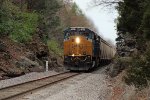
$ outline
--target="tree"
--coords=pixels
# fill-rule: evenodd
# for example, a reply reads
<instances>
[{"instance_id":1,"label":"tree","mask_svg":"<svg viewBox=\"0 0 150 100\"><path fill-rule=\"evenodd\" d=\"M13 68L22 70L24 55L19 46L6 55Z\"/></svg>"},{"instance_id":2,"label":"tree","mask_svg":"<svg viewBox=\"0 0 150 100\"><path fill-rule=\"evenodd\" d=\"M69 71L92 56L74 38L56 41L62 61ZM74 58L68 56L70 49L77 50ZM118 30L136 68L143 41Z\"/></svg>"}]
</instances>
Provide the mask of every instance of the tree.
<instances>
[{"instance_id":1,"label":"tree","mask_svg":"<svg viewBox=\"0 0 150 100\"><path fill-rule=\"evenodd\" d=\"M71 10L72 13L76 15L81 15L82 17L83 14L81 10L77 5L76 3L73 3Z\"/></svg>"},{"instance_id":2,"label":"tree","mask_svg":"<svg viewBox=\"0 0 150 100\"><path fill-rule=\"evenodd\" d=\"M143 29L144 34L146 38L146 39L150 40L150 1L147 0L147 2L145 6L145 11L143 16L142 25L141 25Z\"/></svg>"},{"instance_id":3,"label":"tree","mask_svg":"<svg viewBox=\"0 0 150 100\"><path fill-rule=\"evenodd\" d=\"M27 9L30 10L42 11L42 10L46 9L46 0L26 0L27 4Z\"/></svg>"}]
</instances>

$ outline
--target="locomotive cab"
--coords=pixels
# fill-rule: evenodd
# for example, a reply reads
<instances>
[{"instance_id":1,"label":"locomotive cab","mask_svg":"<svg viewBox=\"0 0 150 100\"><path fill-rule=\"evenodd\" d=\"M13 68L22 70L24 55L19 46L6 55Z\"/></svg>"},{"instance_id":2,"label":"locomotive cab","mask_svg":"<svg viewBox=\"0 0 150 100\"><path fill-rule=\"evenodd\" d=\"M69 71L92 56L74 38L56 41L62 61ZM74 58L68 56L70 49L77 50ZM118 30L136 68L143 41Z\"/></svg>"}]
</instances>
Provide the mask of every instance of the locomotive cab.
<instances>
[{"instance_id":1,"label":"locomotive cab","mask_svg":"<svg viewBox=\"0 0 150 100\"><path fill-rule=\"evenodd\" d=\"M92 59L93 51L93 43L92 43L94 36L90 31L84 28L70 28L64 31L64 63L66 68L70 70L88 70L90 68Z\"/></svg>"}]
</instances>

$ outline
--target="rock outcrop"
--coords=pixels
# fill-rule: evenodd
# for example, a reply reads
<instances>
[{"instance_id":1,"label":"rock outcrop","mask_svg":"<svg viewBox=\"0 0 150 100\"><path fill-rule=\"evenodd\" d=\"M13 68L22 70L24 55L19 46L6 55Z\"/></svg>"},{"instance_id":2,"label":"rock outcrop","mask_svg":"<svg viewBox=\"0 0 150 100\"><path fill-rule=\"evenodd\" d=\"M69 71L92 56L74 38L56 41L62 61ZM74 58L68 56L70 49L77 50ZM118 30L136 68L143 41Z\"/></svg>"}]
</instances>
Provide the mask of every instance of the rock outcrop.
<instances>
[{"instance_id":1,"label":"rock outcrop","mask_svg":"<svg viewBox=\"0 0 150 100\"><path fill-rule=\"evenodd\" d=\"M0 80L3 79L14 77L22 75L26 73L33 72L38 72L45 71L45 65L47 60L49 63L49 70L62 71L63 69L63 63L62 58L57 56L49 51L48 46L42 42L41 38L36 34L33 36L33 40L25 44L23 44L17 43L13 41L6 36L1 38L0 36Z\"/></svg>"}]
</instances>

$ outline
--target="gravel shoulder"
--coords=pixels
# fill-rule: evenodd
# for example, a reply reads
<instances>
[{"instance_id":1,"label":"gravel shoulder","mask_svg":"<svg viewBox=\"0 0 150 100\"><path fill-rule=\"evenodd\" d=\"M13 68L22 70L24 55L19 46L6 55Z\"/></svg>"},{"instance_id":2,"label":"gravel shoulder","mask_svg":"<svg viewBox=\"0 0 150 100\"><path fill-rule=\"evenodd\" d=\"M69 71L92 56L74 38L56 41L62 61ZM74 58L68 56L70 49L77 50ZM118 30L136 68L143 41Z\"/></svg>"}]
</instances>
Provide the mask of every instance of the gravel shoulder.
<instances>
[{"instance_id":1,"label":"gravel shoulder","mask_svg":"<svg viewBox=\"0 0 150 100\"><path fill-rule=\"evenodd\" d=\"M106 68L107 67L103 67L98 70L91 73L84 73L80 75L79 75L67 80L48 87L39 91L35 92L30 95L28 95L18 99L19 100L110 100L110 99L112 95L112 88L110 87L109 86L110 83L107 80L108 76L105 74Z\"/></svg>"},{"instance_id":2,"label":"gravel shoulder","mask_svg":"<svg viewBox=\"0 0 150 100\"><path fill-rule=\"evenodd\" d=\"M35 72L29 73L19 77L9 79L3 80L0 81L0 88L2 88L14 85L26 82L38 79L43 78L49 76L55 75L58 74L57 72L53 71L49 71L45 72Z\"/></svg>"}]
</instances>

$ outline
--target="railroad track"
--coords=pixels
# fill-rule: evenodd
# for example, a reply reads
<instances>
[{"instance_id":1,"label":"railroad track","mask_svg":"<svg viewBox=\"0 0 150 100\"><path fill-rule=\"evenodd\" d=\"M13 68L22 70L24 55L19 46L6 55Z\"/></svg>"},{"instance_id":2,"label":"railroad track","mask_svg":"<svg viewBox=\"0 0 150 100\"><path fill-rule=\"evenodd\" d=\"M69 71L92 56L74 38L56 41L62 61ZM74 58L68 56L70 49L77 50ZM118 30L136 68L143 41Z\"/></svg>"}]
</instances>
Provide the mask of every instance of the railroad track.
<instances>
[{"instance_id":1,"label":"railroad track","mask_svg":"<svg viewBox=\"0 0 150 100\"><path fill-rule=\"evenodd\" d=\"M37 89L39 89L46 86L51 85L55 83L59 82L72 77L78 75L79 75L79 73L65 72L63 73L61 73L56 75L50 76L43 78L27 82L19 84L13 86L7 87L0 89L0 100L16 100L12 98L14 98L20 96L29 92L31 92Z\"/></svg>"}]
</instances>

